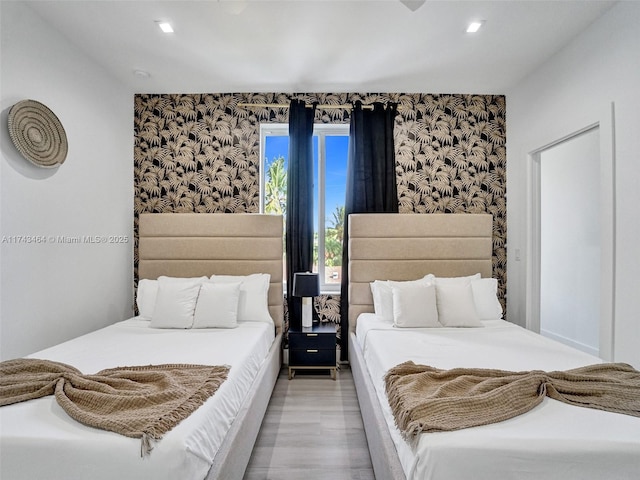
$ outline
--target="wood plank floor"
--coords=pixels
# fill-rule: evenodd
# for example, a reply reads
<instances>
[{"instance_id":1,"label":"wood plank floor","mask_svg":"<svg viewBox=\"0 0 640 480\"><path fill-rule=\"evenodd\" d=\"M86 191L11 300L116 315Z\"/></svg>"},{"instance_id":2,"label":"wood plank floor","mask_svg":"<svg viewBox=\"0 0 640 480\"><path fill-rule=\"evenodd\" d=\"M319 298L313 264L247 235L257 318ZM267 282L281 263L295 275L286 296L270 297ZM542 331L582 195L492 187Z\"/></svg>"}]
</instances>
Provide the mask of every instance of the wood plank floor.
<instances>
[{"instance_id":1,"label":"wood plank floor","mask_svg":"<svg viewBox=\"0 0 640 480\"><path fill-rule=\"evenodd\" d=\"M331 380L329 376L307 375L298 374L289 382L287 369L282 370L278 379L247 469L243 480L374 480L374 476L351 372L348 367L343 366L338 372L336 381Z\"/></svg>"}]
</instances>

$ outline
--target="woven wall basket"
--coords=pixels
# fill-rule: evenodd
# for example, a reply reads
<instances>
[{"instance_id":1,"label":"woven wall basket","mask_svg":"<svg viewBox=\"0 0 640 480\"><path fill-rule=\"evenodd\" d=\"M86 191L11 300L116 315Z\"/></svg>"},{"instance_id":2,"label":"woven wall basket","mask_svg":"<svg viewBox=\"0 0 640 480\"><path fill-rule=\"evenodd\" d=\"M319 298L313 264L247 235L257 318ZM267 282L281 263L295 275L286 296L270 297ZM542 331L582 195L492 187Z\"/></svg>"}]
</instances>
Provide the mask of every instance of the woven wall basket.
<instances>
[{"instance_id":1,"label":"woven wall basket","mask_svg":"<svg viewBox=\"0 0 640 480\"><path fill-rule=\"evenodd\" d=\"M8 127L10 136L15 146L25 159L38 167L47 168L54 168L60 165L65 161L68 149L66 133L60 121L50 109L41 103L33 100L23 100L12 106L8 115Z\"/></svg>"}]
</instances>

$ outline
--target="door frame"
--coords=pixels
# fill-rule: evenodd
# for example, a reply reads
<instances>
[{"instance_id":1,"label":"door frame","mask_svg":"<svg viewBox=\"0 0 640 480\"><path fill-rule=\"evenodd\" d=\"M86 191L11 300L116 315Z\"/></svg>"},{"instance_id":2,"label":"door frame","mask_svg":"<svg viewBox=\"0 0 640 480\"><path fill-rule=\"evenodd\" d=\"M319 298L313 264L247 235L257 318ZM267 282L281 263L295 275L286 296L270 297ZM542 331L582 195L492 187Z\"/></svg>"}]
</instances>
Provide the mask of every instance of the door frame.
<instances>
[{"instance_id":1,"label":"door frame","mask_svg":"<svg viewBox=\"0 0 640 480\"><path fill-rule=\"evenodd\" d=\"M600 214L601 236L600 242L601 250L599 351L599 357L606 361L614 361L615 315L615 263L616 259L615 248L615 142L614 129L615 107L612 102L602 113L598 121L529 152L527 169L530 182L528 200L528 261L526 321L526 328L540 333L540 274L541 244L540 207L541 195L540 156L541 152L595 128L599 128L600 156L600 191L601 203Z\"/></svg>"}]
</instances>

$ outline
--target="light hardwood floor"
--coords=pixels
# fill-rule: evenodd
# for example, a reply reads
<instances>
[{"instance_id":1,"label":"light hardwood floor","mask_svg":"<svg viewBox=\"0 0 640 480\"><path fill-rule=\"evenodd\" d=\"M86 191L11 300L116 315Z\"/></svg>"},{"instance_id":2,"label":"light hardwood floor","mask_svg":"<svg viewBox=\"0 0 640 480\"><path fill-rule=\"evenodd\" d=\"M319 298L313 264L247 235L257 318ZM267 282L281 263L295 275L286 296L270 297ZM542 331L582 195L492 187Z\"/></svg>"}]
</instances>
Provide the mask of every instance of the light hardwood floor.
<instances>
[{"instance_id":1,"label":"light hardwood floor","mask_svg":"<svg viewBox=\"0 0 640 480\"><path fill-rule=\"evenodd\" d=\"M307 375L297 375L289 382L286 369L281 370L245 475L243 480L374 480L374 476L351 372L348 367L343 366L338 372L336 381L331 380L329 376Z\"/></svg>"}]
</instances>

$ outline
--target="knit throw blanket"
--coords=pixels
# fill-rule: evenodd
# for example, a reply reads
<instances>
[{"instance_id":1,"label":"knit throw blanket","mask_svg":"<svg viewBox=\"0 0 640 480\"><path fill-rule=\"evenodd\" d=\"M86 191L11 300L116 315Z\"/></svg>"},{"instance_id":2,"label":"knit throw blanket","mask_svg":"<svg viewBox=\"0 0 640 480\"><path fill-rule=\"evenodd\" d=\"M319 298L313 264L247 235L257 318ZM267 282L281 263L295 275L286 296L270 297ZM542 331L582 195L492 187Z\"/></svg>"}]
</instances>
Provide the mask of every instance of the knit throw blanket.
<instances>
[{"instance_id":1,"label":"knit throw blanket","mask_svg":"<svg viewBox=\"0 0 640 480\"><path fill-rule=\"evenodd\" d=\"M533 409L546 396L572 405L597 409L640 417L640 372L625 363L606 363L587 366L565 371L546 372L542 371L514 372L490 369L457 368L449 370L442 370L408 361L390 369L385 376L385 387L396 424L406 439L410 440L422 432L449 431L504 421Z\"/></svg>"},{"instance_id":2,"label":"knit throw blanket","mask_svg":"<svg viewBox=\"0 0 640 480\"><path fill-rule=\"evenodd\" d=\"M54 394L56 400L69 416L86 425L114 432L130 437L142 439L141 454L148 455L152 449L151 441L156 441L187 417L214 394L227 377L229 366L181 365L177 364L123 367L103 370L93 375L85 375L72 366L52 361L35 359L16 359L0 363L0 407L11 404Z\"/></svg>"}]
</instances>

